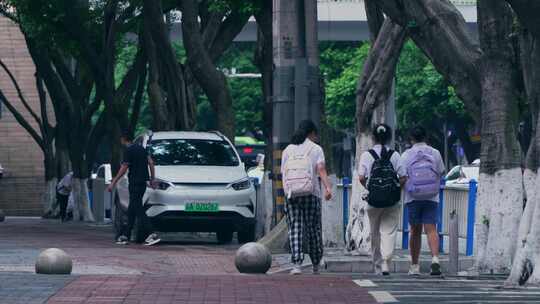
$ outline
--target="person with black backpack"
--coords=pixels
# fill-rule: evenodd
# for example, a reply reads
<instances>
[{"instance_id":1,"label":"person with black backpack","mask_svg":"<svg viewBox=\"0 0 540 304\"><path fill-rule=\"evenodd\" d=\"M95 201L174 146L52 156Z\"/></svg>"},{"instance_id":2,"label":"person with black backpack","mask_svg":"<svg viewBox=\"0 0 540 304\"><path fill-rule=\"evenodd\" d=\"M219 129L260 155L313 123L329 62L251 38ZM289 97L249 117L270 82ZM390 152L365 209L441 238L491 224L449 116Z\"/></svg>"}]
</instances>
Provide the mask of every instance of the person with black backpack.
<instances>
[{"instance_id":1,"label":"person with black backpack","mask_svg":"<svg viewBox=\"0 0 540 304\"><path fill-rule=\"evenodd\" d=\"M401 208L400 207L401 185L398 175L400 155L387 146L392 137L392 130L387 124L378 124L373 129L373 138L375 145L368 151L363 153L360 159L358 171L361 184L369 191L366 199L368 203L367 212L370 223L371 233L371 249L374 268L376 274L390 275L389 264L393 256L398 225Z\"/></svg>"}]
</instances>

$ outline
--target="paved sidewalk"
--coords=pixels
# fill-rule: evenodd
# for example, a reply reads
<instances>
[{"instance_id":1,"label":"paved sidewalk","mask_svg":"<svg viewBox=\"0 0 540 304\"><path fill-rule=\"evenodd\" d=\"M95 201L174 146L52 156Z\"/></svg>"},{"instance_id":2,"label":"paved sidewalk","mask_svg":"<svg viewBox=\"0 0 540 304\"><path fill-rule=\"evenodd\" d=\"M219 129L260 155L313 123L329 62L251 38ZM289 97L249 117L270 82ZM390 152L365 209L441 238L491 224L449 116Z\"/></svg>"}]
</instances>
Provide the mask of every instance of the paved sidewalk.
<instances>
[{"instance_id":1,"label":"paved sidewalk","mask_svg":"<svg viewBox=\"0 0 540 304\"><path fill-rule=\"evenodd\" d=\"M272 275L224 275L202 276L193 275L170 276L83 276L70 283L46 303L49 304L88 304L92 303L123 304L204 304L276 304L280 303L295 304L329 304L343 304L347 303L364 304L377 303L366 290L358 286L349 278L306 275L302 276Z\"/></svg>"},{"instance_id":2,"label":"paved sidewalk","mask_svg":"<svg viewBox=\"0 0 540 304\"><path fill-rule=\"evenodd\" d=\"M72 276L53 276L39 275L20 273L0 273L0 303L5 304L40 304L45 302L52 296L70 282L76 278Z\"/></svg>"},{"instance_id":3,"label":"paved sidewalk","mask_svg":"<svg viewBox=\"0 0 540 304\"><path fill-rule=\"evenodd\" d=\"M74 264L73 274L217 274L238 273L234 265L234 255L239 245L235 244L227 245L218 245L213 234L194 235L189 233L177 234L163 234L164 242L156 246L148 247L138 244L131 244L127 246L119 246L114 244L112 227L82 223L70 223L62 224L56 220L46 220L35 218L8 218L0 225L0 272L34 272L34 264L40 252L47 248L56 247L64 250L73 258Z\"/></svg>"}]
</instances>

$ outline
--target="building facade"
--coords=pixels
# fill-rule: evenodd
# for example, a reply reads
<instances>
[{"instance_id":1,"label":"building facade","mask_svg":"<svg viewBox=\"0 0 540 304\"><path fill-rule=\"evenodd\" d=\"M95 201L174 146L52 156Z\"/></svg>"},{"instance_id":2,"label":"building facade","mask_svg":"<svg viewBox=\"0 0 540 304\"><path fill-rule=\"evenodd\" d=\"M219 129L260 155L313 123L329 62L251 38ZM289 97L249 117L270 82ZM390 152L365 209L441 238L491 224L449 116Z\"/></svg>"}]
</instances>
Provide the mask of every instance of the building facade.
<instances>
[{"instance_id":1,"label":"building facade","mask_svg":"<svg viewBox=\"0 0 540 304\"><path fill-rule=\"evenodd\" d=\"M4 168L4 175L0 182L0 207L7 215L30 216L37 216L42 215L45 186L44 175L43 155L41 150L25 129L21 127L6 107L0 101L0 163ZM31 108L39 115L40 111L38 94L35 83L35 67L27 50L24 38L16 25L6 18L0 16L0 58L6 64L17 79L23 93ZM11 81L3 69L0 69L0 88L4 94L32 125L36 126L35 122L28 112L24 108Z\"/></svg>"}]
</instances>

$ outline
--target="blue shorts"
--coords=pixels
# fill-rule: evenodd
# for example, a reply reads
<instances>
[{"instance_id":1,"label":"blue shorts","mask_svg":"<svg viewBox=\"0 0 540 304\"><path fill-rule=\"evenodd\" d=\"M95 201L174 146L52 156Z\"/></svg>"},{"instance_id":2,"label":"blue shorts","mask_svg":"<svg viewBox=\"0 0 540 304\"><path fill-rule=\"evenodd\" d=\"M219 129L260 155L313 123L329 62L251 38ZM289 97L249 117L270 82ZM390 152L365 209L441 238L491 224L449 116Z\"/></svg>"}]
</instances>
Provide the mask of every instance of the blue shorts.
<instances>
[{"instance_id":1,"label":"blue shorts","mask_svg":"<svg viewBox=\"0 0 540 304\"><path fill-rule=\"evenodd\" d=\"M437 224L438 220L438 203L431 201L411 201L413 202L407 203L409 224L413 225L422 224Z\"/></svg>"}]
</instances>

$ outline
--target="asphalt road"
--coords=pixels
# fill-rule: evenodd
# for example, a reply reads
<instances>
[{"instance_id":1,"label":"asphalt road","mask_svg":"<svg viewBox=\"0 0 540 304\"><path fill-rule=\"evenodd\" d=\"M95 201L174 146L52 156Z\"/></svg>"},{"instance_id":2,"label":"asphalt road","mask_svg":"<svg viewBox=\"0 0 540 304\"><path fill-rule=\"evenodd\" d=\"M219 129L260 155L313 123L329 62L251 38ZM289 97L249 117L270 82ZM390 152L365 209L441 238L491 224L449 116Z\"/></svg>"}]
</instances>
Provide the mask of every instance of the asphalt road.
<instances>
[{"instance_id":1,"label":"asphalt road","mask_svg":"<svg viewBox=\"0 0 540 304\"><path fill-rule=\"evenodd\" d=\"M435 303L439 304L448 303L458 304L491 303L540 303L540 287L530 287L514 289L503 288L504 277L498 276L486 276L474 279L469 279L461 277L455 277L437 278L426 275L419 277L411 277L407 275L393 275L388 278L380 276L368 275L353 275L352 278L357 285L367 288L369 292L381 303L408 303L412 304L429 303Z\"/></svg>"}]
</instances>

